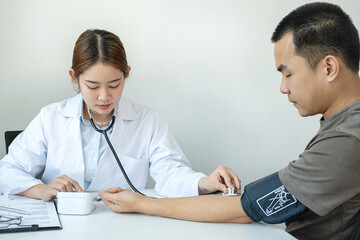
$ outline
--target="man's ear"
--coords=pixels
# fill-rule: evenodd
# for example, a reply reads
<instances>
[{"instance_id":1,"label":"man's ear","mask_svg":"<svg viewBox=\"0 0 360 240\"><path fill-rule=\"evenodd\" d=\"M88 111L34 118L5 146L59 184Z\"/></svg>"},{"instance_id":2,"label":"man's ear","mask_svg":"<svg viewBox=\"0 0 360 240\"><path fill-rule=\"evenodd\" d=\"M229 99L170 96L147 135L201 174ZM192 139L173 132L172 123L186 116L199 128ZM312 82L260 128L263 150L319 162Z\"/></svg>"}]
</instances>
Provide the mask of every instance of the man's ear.
<instances>
[{"instance_id":1,"label":"man's ear","mask_svg":"<svg viewBox=\"0 0 360 240\"><path fill-rule=\"evenodd\" d=\"M69 70L69 74L75 84L78 84L78 80L75 76L75 72L71 67Z\"/></svg>"},{"instance_id":2,"label":"man's ear","mask_svg":"<svg viewBox=\"0 0 360 240\"><path fill-rule=\"evenodd\" d=\"M339 73L339 59L336 57L332 55L327 55L323 60L324 62L325 72L328 84L334 81L337 77Z\"/></svg>"}]
</instances>

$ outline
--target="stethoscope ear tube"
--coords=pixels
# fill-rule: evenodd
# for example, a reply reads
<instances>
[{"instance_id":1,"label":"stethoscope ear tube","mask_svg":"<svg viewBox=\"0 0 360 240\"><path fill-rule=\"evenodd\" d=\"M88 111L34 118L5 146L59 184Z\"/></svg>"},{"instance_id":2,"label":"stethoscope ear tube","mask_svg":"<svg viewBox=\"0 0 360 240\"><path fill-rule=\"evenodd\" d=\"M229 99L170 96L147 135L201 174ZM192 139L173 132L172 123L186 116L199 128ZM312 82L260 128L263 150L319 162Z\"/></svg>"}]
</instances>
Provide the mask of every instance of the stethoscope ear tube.
<instances>
[{"instance_id":1,"label":"stethoscope ear tube","mask_svg":"<svg viewBox=\"0 0 360 240\"><path fill-rule=\"evenodd\" d=\"M121 171L127 182L133 191L140 194L146 196L138 190L133 185L127 175L117 155L117 154L110 141L107 134L107 131L111 129L115 121L115 117L113 114L112 119L110 125L104 130L99 129L95 124L92 117L90 117L90 122L93 128L98 132L103 134L114 156Z\"/></svg>"},{"instance_id":2,"label":"stethoscope ear tube","mask_svg":"<svg viewBox=\"0 0 360 240\"><path fill-rule=\"evenodd\" d=\"M99 129L95 124L93 119L91 115L90 116L90 122L92 126L94 129L95 130L100 133L105 133L113 127L115 121L115 117L113 114L112 119L110 125L104 130Z\"/></svg>"}]
</instances>

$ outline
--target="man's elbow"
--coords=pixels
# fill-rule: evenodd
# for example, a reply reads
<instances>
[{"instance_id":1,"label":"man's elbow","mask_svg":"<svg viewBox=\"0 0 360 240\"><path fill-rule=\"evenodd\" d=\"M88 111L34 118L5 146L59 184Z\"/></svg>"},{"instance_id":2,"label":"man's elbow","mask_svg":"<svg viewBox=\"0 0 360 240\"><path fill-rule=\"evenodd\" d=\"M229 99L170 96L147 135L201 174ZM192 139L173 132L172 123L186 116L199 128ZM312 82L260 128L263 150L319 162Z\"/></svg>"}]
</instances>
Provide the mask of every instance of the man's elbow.
<instances>
[{"instance_id":1,"label":"man's elbow","mask_svg":"<svg viewBox=\"0 0 360 240\"><path fill-rule=\"evenodd\" d=\"M253 222L252 219L247 216L243 217L238 218L237 224L238 223L240 223L245 224Z\"/></svg>"},{"instance_id":2,"label":"man's elbow","mask_svg":"<svg viewBox=\"0 0 360 240\"><path fill-rule=\"evenodd\" d=\"M232 223L236 223L245 224L253 222L252 219L246 216L242 217L241 217L230 219L224 221L222 222Z\"/></svg>"}]
</instances>

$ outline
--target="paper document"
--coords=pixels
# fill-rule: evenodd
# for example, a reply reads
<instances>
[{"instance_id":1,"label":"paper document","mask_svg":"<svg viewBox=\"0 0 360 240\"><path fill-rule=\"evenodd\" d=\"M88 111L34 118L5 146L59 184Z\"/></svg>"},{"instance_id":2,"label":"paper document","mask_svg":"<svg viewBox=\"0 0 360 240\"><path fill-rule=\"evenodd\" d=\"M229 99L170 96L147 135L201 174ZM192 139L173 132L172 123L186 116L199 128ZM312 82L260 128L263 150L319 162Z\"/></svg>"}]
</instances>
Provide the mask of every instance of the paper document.
<instances>
[{"instance_id":1,"label":"paper document","mask_svg":"<svg viewBox=\"0 0 360 240\"><path fill-rule=\"evenodd\" d=\"M61 229L61 224L53 201L49 202L45 202L41 200L23 197L9 200L6 196L0 195L0 216L3 218L0 218L3 222L0 222L0 230L6 228L21 228L21 227L37 225L37 230L49 228L52 229ZM17 217L21 217L21 224L13 224L6 225L3 219L9 218L7 219L13 218L15 223ZM11 211L11 209L16 209L21 211Z\"/></svg>"}]
</instances>

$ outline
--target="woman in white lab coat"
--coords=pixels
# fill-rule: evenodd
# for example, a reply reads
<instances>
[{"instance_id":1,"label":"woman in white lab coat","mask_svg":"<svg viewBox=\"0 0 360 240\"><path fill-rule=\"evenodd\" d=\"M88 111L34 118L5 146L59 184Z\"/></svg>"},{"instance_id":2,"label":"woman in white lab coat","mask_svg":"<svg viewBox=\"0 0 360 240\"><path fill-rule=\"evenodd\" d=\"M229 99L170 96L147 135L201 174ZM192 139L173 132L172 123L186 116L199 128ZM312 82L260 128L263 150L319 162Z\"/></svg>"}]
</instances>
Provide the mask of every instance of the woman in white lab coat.
<instances>
[{"instance_id":1,"label":"woman in white lab coat","mask_svg":"<svg viewBox=\"0 0 360 240\"><path fill-rule=\"evenodd\" d=\"M191 169L189 163L171 134L166 123L159 117L158 113L146 107L133 103L122 96L125 80L128 76L131 69L127 63L125 51L119 38L114 34L107 31L94 29L83 32L77 41L74 49L72 66L69 72L72 79L79 89L79 94L62 102L54 103L42 108L40 112L24 131L14 141L9 148L9 152L0 162L0 193L23 195L48 201L56 197L57 192L82 191L96 191L114 187L129 188L103 135L95 131L90 124L89 119L90 113L99 128L106 128L114 114L116 118L115 124L108 133L110 139L133 185L137 188L142 189L146 187L149 171L151 176L156 181L155 189L159 194L170 197L183 196L192 196L219 190L224 191L231 185L240 189L240 179L228 168L220 166L209 176L195 172ZM35 178L44 168L44 172L41 179Z\"/></svg>"}]
</instances>

